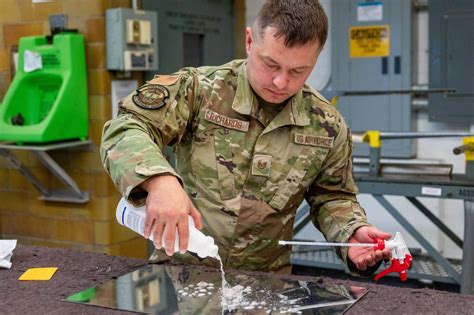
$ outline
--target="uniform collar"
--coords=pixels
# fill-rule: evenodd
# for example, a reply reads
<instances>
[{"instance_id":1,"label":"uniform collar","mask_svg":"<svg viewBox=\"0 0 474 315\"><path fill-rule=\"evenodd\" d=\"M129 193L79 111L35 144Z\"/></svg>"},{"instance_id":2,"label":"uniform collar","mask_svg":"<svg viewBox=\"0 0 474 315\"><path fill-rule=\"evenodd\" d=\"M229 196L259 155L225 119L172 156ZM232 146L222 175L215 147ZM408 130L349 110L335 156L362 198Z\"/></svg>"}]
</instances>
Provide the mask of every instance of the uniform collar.
<instances>
[{"instance_id":1,"label":"uniform collar","mask_svg":"<svg viewBox=\"0 0 474 315\"><path fill-rule=\"evenodd\" d=\"M237 82L237 90L232 105L233 110L234 110L241 114L256 117L259 107L258 100L249 83L246 71L247 62L245 61L240 67ZM287 125L293 125L304 126L309 124L310 120L304 107L302 88L289 100L289 102L279 114L275 118L270 125L276 125L280 126Z\"/></svg>"},{"instance_id":2,"label":"uniform collar","mask_svg":"<svg viewBox=\"0 0 474 315\"><path fill-rule=\"evenodd\" d=\"M251 113L256 113L258 109L258 100L251 87L249 82L247 78L246 68L247 62L243 62L238 71L237 88L234 99L232 104L232 108L239 113L245 115L251 115Z\"/></svg>"}]
</instances>

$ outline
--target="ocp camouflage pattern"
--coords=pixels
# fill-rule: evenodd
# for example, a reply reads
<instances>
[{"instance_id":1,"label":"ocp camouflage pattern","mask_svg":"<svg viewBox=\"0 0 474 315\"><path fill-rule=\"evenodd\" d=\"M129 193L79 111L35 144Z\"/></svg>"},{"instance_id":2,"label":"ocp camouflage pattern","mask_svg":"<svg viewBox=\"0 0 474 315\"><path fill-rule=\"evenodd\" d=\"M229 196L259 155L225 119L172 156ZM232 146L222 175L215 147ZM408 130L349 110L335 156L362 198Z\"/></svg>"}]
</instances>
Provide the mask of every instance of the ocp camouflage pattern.
<instances>
[{"instance_id":1,"label":"ocp camouflage pattern","mask_svg":"<svg viewBox=\"0 0 474 315\"><path fill-rule=\"evenodd\" d=\"M317 92L306 85L296 94L273 120L269 121L262 111L246 77L246 60L235 60L224 65L215 67L185 68L170 76L157 76L145 85L158 85L166 89L167 100L155 97L156 108L152 109L134 103L133 98L140 92L135 91L121 101L119 116L105 124L101 149L101 157L105 168L120 192L136 205L144 202L139 185L149 177L161 174L172 174L178 177L202 216L204 233L214 237L225 268L283 272L290 272L291 246L278 246L278 240L292 240L296 210L305 198L308 202L313 223L332 242L346 242L356 228L368 225L365 213L356 200L357 189L353 180L351 156L352 145L350 132L339 112ZM200 260L191 254L174 254L173 261L198 263L217 266L215 259ZM162 151L166 145L175 147L176 167L170 165ZM154 259L167 259L162 250L155 252ZM337 253L346 261L347 249Z\"/></svg>"}]
</instances>

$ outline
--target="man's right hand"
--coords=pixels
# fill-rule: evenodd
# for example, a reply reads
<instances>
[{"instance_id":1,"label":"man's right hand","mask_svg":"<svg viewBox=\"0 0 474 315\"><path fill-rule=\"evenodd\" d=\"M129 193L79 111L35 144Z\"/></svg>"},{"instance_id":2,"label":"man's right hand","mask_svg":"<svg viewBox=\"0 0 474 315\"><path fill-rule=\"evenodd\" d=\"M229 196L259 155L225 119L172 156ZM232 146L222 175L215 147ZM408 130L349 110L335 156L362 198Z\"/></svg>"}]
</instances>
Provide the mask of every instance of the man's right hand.
<instances>
[{"instance_id":1,"label":"man's right hand","mask_svg":"<svg viewBox=\"0 0 474 315\"><path fill-rule=\"evenodd\" d=\"M173 255L177 228L179 240L179 249L182 254L187 250L189 235L188 214L193 218L196 228L202 229L201 216L184 190L175 176L171 175L159 175L150 178L140 185L149 193L146 200L146 217L144 233L147 239L153 231L154 246L159 249L164 246L167 255ZM162 238L164 242L162 245Z\"/></svg>"}]
</instances>

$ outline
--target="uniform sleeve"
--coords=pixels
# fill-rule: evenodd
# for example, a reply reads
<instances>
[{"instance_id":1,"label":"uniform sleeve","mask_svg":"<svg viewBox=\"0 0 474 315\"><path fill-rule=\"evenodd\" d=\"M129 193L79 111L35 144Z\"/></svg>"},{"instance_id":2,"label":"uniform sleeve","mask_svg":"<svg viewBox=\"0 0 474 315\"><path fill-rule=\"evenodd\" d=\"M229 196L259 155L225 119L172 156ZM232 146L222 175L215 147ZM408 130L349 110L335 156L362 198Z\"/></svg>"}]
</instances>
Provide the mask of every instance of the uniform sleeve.
<instances>
[{"instance_id":1,"label":"uniform sleeve","mask_svg":"<svg viewBox=\"0 0 474 315\"><path fill-rule=\"evenodd\" d=\"M352 143L350 131L343 120L341 119L339 131L335 139L333 147L326 158L321 169L320 173L308 190L306 198L310 206L310 212L312 220L315 225L324 235L329 242L347 242L356 229L363 226L369 226L364 209L357 202L356 196L358 191L353 178L352 171ZM355 267L347 258L347 247L338 247L336 250L338 254L349 267L354 274L360 274Z\"/></svg>"},{"instance_id":2,"label":"uniform sleeve","mask_svg":"<svg viewBox=\"0 0 474 315\"><path fill-rule=\"evenodd\" d=\"M177 74L170 76L158 76L119 102L119 116L105 124L100 148L101 160L105 169L122 195L136 204L144 195L144 191L138 186L150 177L161 174L171 174L182 180L164 156L163 149L166 145L173 145L179 142L184 134L193 116L194 99L196 84L193 75Z\"/></svg>"}]
</instances>

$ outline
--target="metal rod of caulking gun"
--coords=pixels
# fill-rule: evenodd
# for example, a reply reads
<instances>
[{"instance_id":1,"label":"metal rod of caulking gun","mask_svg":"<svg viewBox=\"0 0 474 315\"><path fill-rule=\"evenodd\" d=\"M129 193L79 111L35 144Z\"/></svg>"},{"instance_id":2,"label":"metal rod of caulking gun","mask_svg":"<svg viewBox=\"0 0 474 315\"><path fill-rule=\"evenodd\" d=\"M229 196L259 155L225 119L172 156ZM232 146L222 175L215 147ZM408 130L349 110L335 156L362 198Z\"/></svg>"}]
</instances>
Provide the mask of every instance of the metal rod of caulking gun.
<instances>
[{"instance_id":1,"label":"metal rod of caulking gun","mask_svg":"<svg viewBox=\"0 0 474 315\"><path fill-rule=\"evenodd\" d=\"M280 244L278 245L300 245L321 246L337 246L341 247L345 246L352 247L375 247L378 245L375 243L340 243L320 242L299 241L284 241L280 240L278 243Z\"/></svg>"}]
</instances>

